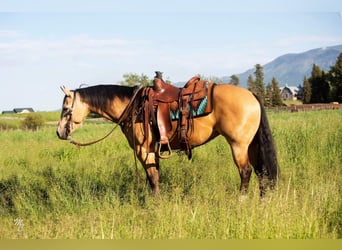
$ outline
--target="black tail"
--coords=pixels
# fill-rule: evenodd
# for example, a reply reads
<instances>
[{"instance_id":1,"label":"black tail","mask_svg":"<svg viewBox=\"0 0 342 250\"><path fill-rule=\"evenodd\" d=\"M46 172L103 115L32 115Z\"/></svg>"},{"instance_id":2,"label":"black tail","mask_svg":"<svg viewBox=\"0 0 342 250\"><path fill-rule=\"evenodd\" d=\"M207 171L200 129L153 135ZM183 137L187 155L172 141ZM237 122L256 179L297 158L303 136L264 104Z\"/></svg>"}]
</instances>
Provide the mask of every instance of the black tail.
<instances>
[{"instance_id":1,"label":"black tail","mask_svg":"<svg viewBox=\"0 0 342 250\"><path fill-rule=\"evenodd\" d=\"M279 171L275 145L266 114L265 108L264 108L263 104L258 97L256 97L260 103L261 113L261 119L259 127L257 132L253 140L257 150L257 161L254 167L256 173L260 180L262 185L261 188L263 193L263 187L270 185L271 188L273 188L277 182Z\"/></svg>"}]
</instances>

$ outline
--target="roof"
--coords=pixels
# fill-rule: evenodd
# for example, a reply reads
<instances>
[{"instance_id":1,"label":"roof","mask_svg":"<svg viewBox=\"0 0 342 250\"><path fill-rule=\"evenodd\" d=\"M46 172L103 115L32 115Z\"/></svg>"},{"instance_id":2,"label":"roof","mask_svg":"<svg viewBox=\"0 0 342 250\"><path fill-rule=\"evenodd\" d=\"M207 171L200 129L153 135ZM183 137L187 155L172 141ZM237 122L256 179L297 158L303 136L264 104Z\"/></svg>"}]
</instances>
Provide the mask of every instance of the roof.
<instances>
[{"instance_id":1,"label":"roof","mask_svg":"<svg viewBox=\"0 0 342 250\"><path fill-rule=\"evenodd\" d=\"M11 114L16 113L12 110L6 110L1 112L3 113L1 114Z\"/></svg>"},{"instance_id":2,"label":"roof","mask_svg":"<svg viewBox=\"0 0 342 250\"><path fill-rule=\"evenodd\" d=\"M299 88L296 86L288 86L287 83L284 87L280 87L280 89L281 93L284 89L288 89L291 93L292 94L297 94L299 92Z\"/></svg>"},{"instance_id":3,"label":"roof","mask_svg":"<svg viewBox=\"0 0 342 250\"><path fill-rule=\"evenodd\" d=\"M15 108L12 110L16 113L30 112L34 112L35 111L31 108Z\"/></svg>"}]
</instances>

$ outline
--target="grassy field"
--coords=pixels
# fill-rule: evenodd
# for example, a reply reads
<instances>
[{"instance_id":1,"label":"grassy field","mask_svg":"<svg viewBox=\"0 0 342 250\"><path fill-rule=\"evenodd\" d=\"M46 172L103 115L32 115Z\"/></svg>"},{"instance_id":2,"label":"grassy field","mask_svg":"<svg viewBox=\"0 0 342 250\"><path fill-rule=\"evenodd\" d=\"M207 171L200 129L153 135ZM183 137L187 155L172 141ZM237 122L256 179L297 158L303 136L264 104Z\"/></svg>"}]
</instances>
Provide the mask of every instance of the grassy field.
<instances>
[{"instance_id":1,"label":"grassy field","mask_svg":"<svg viewBox=\"0 0 342 250\"><path fill-rule=\"evenodd\" d=\"M240 180L228 146L222 137L193 150L193 159L189 162L184 155L175 155L170 159L161 161L161 197L158 199L151 195L143 170L139 168L142 181L138 188L135 174L133 153L119 129L105 141L89 147L78 149L67 142L57 139L54 125L47 125L35 132L16 129L0 131L0 238L23 239L36 238L139 239L252 239L256 238L293 239L329 239L342 238L342 110L330 111L268 114L276 144L281 171L281 177L276 190L260 200L256 176L253 174L247 199L241 200L238 190ZM88 141L99 138L112 128L112 123L88 122L73 136L81 141ZM53 121L59 115L46 113L46 121ZM1 123L6 121L0 116Z\"/></svg>"}]
</instances>

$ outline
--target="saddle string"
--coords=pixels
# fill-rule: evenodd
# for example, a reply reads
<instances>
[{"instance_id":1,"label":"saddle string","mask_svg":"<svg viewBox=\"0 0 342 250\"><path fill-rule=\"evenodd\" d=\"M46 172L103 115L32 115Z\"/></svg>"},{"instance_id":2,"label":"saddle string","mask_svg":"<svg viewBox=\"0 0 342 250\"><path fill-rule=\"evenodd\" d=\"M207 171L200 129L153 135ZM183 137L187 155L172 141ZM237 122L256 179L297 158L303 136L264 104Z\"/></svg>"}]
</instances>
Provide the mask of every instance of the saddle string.
<instances>
[{"instance_id":1,"label":"saddle string","mask_svg":"<svg viewBox=\"0 0 342 250\"><path fill-rule=\"evenodd\" d=\"M131 111L132 111L131 115L132 119L131 118L132 126L132 132L133 148L134 160L136 176L137 183L136 192L138 194L140 186L140 177L138 169L137 157L136 144L135 133L135 129L134 122L136 118L136 114L134 106Z\"/></svg>"}]
</instances>

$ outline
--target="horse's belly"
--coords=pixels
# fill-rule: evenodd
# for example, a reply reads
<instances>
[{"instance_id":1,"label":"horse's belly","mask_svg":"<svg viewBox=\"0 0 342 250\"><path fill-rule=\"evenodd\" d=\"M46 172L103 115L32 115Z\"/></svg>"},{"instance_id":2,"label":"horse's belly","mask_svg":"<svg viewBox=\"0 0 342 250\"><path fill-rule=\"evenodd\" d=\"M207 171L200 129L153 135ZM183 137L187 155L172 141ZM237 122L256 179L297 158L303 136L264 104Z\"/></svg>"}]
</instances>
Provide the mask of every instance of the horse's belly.
<instances>
[{"instance_id":1,"label":"horse's belly","mask_svg":"<svg viewBox=\"0 0 342 250\"><path fill-rule=\"evenodd\" d=\"M218 135L218 133L214 130L215 122L214 118L212 114L210 114L205 116L194 118L192 121L192 126L190 123L190 125L187 132L189 140L191 146L194 147L204 144ZM169 134L169 138L171 138L171 146L176 149L179 145L179 138L177 128L177 122L173 122L172 125L172 130Z\"/></svg>"}]
</instances>

